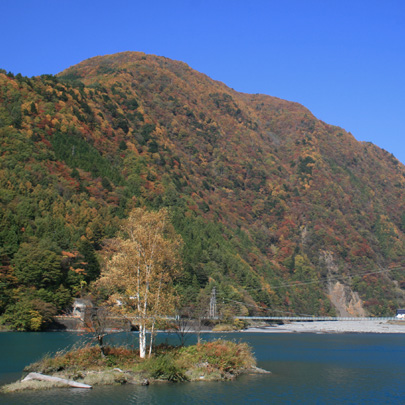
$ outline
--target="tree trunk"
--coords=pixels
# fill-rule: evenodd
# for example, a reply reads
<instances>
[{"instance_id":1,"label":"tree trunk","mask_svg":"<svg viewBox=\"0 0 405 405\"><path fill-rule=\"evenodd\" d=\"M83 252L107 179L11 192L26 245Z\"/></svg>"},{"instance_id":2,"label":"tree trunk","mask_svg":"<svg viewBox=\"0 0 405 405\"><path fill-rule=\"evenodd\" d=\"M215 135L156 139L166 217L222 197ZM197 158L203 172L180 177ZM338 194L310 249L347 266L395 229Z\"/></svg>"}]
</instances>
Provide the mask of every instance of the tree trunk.
<instances>
[{"instance_id":1,"label":"tree trunk","mask_svg":"<svg viewBox=\"0 0 405 405\"><path fill-rule=\"evenodd\" d=\"M139 344L140 354L140 358L145 358L146 356L146 327L142 320L139 326Z\"/></svg>"},{"instance_id":2,"label":"tree trunk","mask_svg":"<svg viewBox=\"0 0 405 405\"><path fill-rule=\"evenodd\" d=\"M105 357L105 354L103 341L104 335L102 335L98 334L97 337L98 344L100 349L101 355L103 357Z\"/></svg>"},{"instance_id":3,"label":"tree trunk","mask_svg":"<svg viewBox=\"0 0 405 405\"><path fill-rule=\"evenodd\" d=\"M151 330L150 343L149 348L149 352L148 357L150 358L151 356L153 344L154 334L154 330L155 322L153 322Z\"/></svg>"},{"instance_id":4,"label":"tree trunk","mask_svg":"<svg viewBox=\"0 0 405 405\"><path fill-rule=\"evenodd\" d=\"M201 317L198 317L197 335L197 343L200 344L201 342Z\"/></svg>"}]
</instances>

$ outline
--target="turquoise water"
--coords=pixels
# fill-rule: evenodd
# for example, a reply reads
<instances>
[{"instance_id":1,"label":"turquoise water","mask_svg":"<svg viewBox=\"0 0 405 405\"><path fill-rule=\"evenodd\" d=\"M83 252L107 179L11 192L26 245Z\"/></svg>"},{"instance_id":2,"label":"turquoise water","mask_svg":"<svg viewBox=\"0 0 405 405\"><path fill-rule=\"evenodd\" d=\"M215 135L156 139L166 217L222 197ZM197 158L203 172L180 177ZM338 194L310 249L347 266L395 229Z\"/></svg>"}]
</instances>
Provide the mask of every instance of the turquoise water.
<instances>
[{"instance_id":1,"label":"turquoise water","mask_svg":"<svg viewBox=\"0 0 405 405\"><path fill-rule=\"evenodd\" d=\"M243 376L232 382L161 384L144 387L132 386L102 387L91 390L61 389L31 393L0 395L0 403L11 404L142 404L262 404L293 403L322 404L348 403L353 404L376 403L405 403L405 336L393 334L278 334L238 333L220 336L251 343L260 367L273 371L270 375ZM0 333L0 384L11 382L19 378L25 365L38 359L46 353L54 353L87 338L69 333ZM131 345L137 334L120 334L111 338ZM162 334L159 339L175 341L175 337ZM209 333L203 338L208 340L220 337Z\"/></svg>"}]
</instances>

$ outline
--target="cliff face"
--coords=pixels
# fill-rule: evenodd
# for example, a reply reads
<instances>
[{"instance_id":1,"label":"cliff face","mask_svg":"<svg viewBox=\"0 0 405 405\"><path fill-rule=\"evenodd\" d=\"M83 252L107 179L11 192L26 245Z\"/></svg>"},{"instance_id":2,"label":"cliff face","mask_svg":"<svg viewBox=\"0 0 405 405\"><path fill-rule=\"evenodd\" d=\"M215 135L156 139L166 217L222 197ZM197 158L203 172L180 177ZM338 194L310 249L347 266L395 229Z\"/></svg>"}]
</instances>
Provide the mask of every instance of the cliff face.
<instances>
[{"instance_id":1,"label":"cliff face","mask_svg":"<svg viewBox=\"0 0 405 405\"><path fill-rule=\"evenodd\" d=\"M327 294L338 316L347 317L366 316L366 312L363 306L363 302L360 298L358 293L353 291L350 286L350 281L345 283L341 279L339 268L331 252L322 251L320 255L320 261L327 270Z\"/></svg>"},{"instance_id":2,"label":"cliff face","mask_svg":"<svg viewBox=\"0 0 405 405\"><path fill-rule=\"evenodd\" d=\"M27 187L22 175L14 173L13 194L1 202L15 221L17 201L22 194L31 199L41 180L60 190L47 206L52 212L50 223L58 218L62 230L69 229L69 241L63 236L58 248L75 252L79 240L87 240L96 251L105 237L112 236L116 229L116 217L123 217L134 205L146 205L152 208L167 206L172 210L174 224L185 240L185 274L178 290L191 302L201 301L216 286L222 299L223 311L242 313L268 310L315 314L352 313L391 313L403 300L404 233L405 229L404 201L405 169L393 156L371 144L357 142L350 133L317 120L304 106L268 96L241 94L193 70L183 63L140 53L127 52L87 60L62 72L57 78L48 76L31 79L2 75L2 90L3 134L8 133L8 151L3 160L21 152L15 145L25 145L28 154L23 167L31 174L33 165L43 168L40 181L32 174ZM3 253L3 262L12 274L16 267L14 258L27 237L19 225L29 223L32 238L43 239L36 223L41 212L37 201L35 211L14 224L18 240L9 253ZM13 108L7 100L17 100ZM11 224L7 217L2 224Z\"/></svg>"}]
</instances>

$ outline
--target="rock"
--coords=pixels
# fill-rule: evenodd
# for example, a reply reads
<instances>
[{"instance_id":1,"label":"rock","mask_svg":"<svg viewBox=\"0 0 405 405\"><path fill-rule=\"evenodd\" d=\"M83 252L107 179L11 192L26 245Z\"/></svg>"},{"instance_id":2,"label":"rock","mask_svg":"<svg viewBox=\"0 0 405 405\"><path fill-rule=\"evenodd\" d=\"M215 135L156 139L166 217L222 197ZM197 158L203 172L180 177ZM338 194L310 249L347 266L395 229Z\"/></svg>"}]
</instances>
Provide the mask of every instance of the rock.
<instances>
[{"instance_id":1,"label":"rock","mask_svg":"<svg viewBox=\"0 0 405 405\"><path fill-rule=\"evenodd\" d=\"M21 381L26 381L35 380L51 382L57 382L65 384L75 388L83 388L90 389L93 387L92 386L85 384L79 383L75 381L52 376L44 375L40 373L31 372Z\"/></svg>"},{"instance_id":2,"label":"rock","mask_svg":"<svg viewBox=\"0 0 405 405\"><path fill-rule=\"evenodd\" d=\"M256 374L271 374L271 372L260 368L255 366L254 366L248 371Z\"/></svg>"}]
</instances>

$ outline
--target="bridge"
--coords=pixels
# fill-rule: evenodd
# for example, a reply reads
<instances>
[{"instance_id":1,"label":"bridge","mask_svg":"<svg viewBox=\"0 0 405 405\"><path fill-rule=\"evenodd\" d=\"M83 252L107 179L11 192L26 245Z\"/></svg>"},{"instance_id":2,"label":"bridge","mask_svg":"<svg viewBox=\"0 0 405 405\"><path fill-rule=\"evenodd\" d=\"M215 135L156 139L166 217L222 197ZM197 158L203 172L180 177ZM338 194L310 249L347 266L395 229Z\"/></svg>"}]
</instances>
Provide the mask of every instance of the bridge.
<instances>
[{"instance_id":1,"label":"bridge","mask_svg":"<svg viewBox=\"0 0 405 405\"><path fill-rule=\"evenodd\" d=\"M341 317L319 316L243 316L237 317L236 315L235 319L245 320L268 321L398 321L398 318L394 317Z\"/></svg>"}]
</instances>

